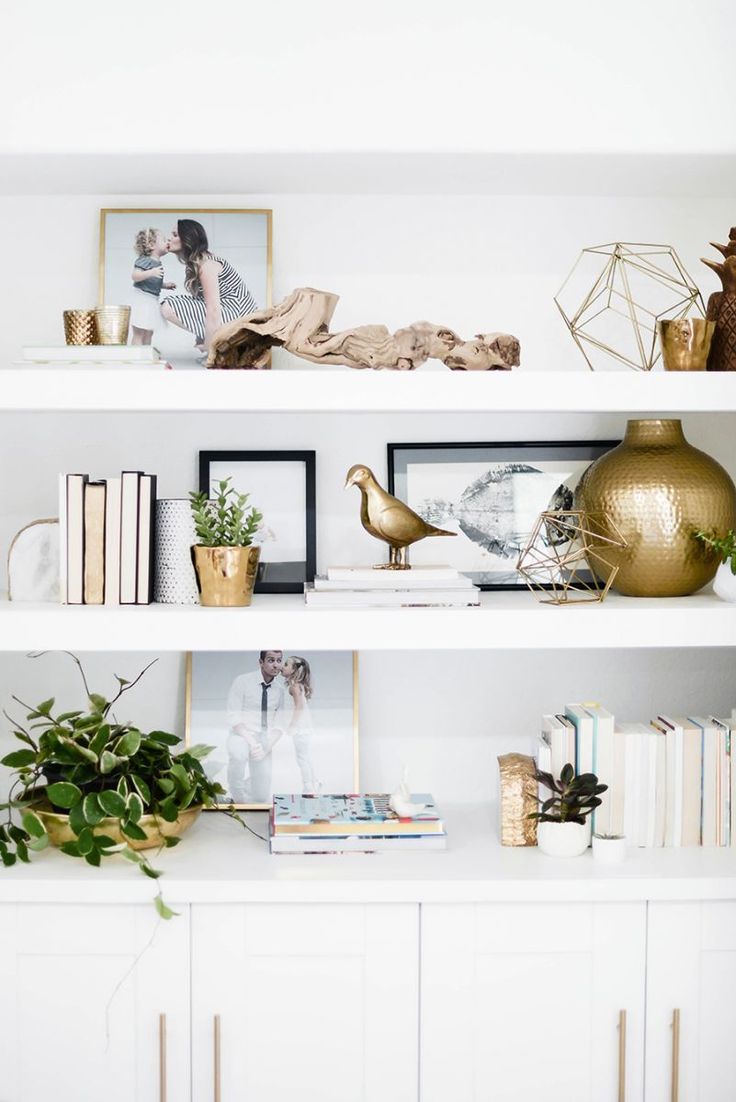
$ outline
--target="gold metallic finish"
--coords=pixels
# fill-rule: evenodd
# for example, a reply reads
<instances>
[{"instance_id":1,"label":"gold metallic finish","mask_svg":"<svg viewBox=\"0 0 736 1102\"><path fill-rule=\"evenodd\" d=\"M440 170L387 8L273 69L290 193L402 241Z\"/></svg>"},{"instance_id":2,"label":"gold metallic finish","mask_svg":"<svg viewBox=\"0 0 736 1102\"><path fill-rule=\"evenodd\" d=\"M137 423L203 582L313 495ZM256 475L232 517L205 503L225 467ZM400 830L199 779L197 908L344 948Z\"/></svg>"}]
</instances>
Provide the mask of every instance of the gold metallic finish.
<instances>
[{"instance_id":1,"label":"gold metallic finish","mask_svg":"<svg viewBox=\"0 0 736 1102\"><path fill-rule=\"evenodd\" d=\"M679 1077L680 1055L680 1009L676 1007L673 1011L672 1026L672 1057L671 1080L671 1102L679 1102Z\"/></svg>"},{"instance_id":2,"label":"gold metallic finish","mask_svg":"<svg viewBox=\"0 0 736 1102\"><path fill-rule=\"evenodd\" d=\"M685 269L676 251L668 245L616 242L584 249L554 300L575 342L592 370L606 366L606 358L611 357L629 369L650 371L660 359L657 323L666 318L684 318L692 310L705 314L699 290Z\"/></svg>"},{"instance_id":3,"label":"gold metallic finish","mask_svg":"<svg viewBox=\"0 0 736 1102\"><path fill-rule=\"evenodd\" d=\"M114 818L104 818L99 824L90 828L94 834L105 835L113 839L115 844L124 843L134 850L144 850L163 846L165 837L180 837L196 821L202 810L202 806L198 805L179 812L176 822L168 822L152 814L143 815L138 824L146 835L146 841L129 839L120 832L119 820ZM77 836L70 828L68 815L55 812L42 804L34 804L33 809L44 824L51 844L58 847L67 842L76 841Z\"/></svg>"},{"instance_id":4,"label":"gold metallic finish","mask_svg":"<svg viewBox=\"0 0 736 1102\"><path fill-rule=\"evenodd\" d=\"M95 316L98 344L103 345L123 345L127 344L129 330L131 307L127 305L111 306L97 306L94 311Z\"/></svg>"},{"instance_id":5,"label":"gold metallic finish","mask_svg":"<svg viewBox=\"0 0 736 1102\"><path fill-rule=\"evenodd\" d=\"M715 322L697 318L682 318L659 321L659 331L663 362L666 371L705 371L715 328Z\"/></svg>"},{"instance_id":6,"label":"gold metallic finish","mask_svg":"<svg viewBox=\"0 0 736 1102\"><path fill-rule=\"evenodd\" d=\"M623 1009L619 1011L618 1033L619 1031L618 1046L618 1102L625 1102L626 1086L626 1053L627 1031L627 1011Z\"/></svg>"},{"instance_id":7,"label":"gold metallic finish","mask_svg":"<svg viewBox=\"0 0 736 1102\"><path fill-rule=\"evenodd\" d=\"M532 593L543 602L559 605L604 600L618 571L608 552L613 549L625 550L627 543L610 517L576 510L543 511L515 567ZM591 568L596 562L600 566L597 573ZM606 574L605 582L601 576L604 570Z\"/></svg>"},{"instance_id":8,"label":"gold metallic finish","mask_svg":"<svg viewBox=\"0 0 736 1102\"><path fill-rule=\"evenodd\" d=\"M201 605L209 607L245 607L251 604L260 556L260 546L253 545L242 547L210 547L195 544L192 551Z\"/></svg>"},{"instance_id":9,"label":"gold metallic finish","mask_svg":"<svg viewBox=\"0 0 736 1102\"><path fill-rule=\"evenodd\" d=\"M63 317L65 341L66 345L94 345L97 341L97 329L94 309L69 309L63 311Z\"/></svg>"},{"instance_id":10,"label":"gold metallic finish","mask_svg":"<svg viewBox=\"0 0 736 1102\"><path fill-rule=\"evenodd\" d=\"M165 1014L159 1014L159 1102L167 1102L167 1023Z\"/></svg>"},{"instance_id":11,"label":"gold metallic finish","mask_svg":"<svg viewBox=\"0 0 736 1102\"><path fill-rule=\"evenodd\" d=\"M626 549L611 548L607 565L593 559L591 566L605 582L615 567L619 568L611 584L616 591L629 596L652 597L675 597L694 593L713 579L718 566L718 557L693 534L701 529L722 538L736 526L736 488L729 474L714 459L687 443L683 434L681 420L630 420L622 443L593 462L580 479L575 495L575 506L589 513L606 514L626 541Z\"/></svg>"},{"instance_id":12,"label":"gold metallic finish","mask_svg":"<svg viewBox=\"0 0 736 1102\"><path fill-rule=\"evenodd\" d=\"M406 556L406 549L414 543L429 536L454 536L458 534L438 528L428 523L407 505L384 490L378 483L371 469L363 464L356 464L348 470L344 489L357 484L361 494L360 520L365 530L375 538L389 544L389 563L375 565L374 569L406 570L411 568Z\"/></svg>"},{"instance_id":13,"label":"gold metallic finish","mask_svg":"<svg viewBox=\"0 0 736 1102\"><path fill-rule=\"evenodd\" d=\"M218 1014L214 1016L213 1041L214 1087L214 1102L221 1102L221 1016Z\"/></svg>"},{"instance_id":14,"label":"gold metallic finish","mask_svg":"<svg viewBox=\"0 0 736 1102\"><path fill-rule=\"evenodd\" d=\"M736 371L736 227L732 227L729 233L729 242L725 245L710 241L711 246L718 250L725 259L720 263L701 257L703 263L717 273L722 285L722 290L711 294L708 300L706 317L715 323L715 330L708 362L708 371Z\"/></svg>"},{"instance_id":15,"label":"gold metallic finish","mask_svg":"<svg viewBox=\"0 0 736 1102\"><path fill-rule=\"evenodd\" d=\"M538 789L535 764L533 757L518 753L508 753L498 756L501 798L501 844L505 846L535 846L537 842L537 820L528 818L530 814L538 809L537 798Z\"/></svg>"}]
</instances>

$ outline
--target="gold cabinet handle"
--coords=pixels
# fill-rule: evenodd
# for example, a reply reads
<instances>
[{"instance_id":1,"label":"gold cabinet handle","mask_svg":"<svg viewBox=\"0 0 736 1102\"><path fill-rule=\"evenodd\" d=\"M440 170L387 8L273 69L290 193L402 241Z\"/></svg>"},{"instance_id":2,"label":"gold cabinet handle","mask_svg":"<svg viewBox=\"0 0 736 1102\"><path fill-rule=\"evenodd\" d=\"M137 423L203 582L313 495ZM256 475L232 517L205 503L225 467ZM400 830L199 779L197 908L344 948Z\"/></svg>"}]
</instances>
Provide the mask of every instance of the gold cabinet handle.
<instances>
[{"instance_id":1,"label":"gold cabinet handle","mask_svg":"<svg viewBox=\"0 0 736 1102\"><path fill-rule=\"evenodd\" d=\"M159 1102L167 1102L167 1023L166 1014L159 1014Z\"/></svg>"},{"instance_id":2,"label":"gold cabinet handle","mask_svg":"<svg viewBox=\"0 0 736 1102\"><path fill-rule=\"evenodd\" d=\"M626 1054L627 1032L627 1011L623 1008L619 1013L618 1029L619 1033L618 1046L618 1102L625 1102L626 1084Z\"/></svg>"},{"instance_id":3,"label":"gold cabinet handle","mask_svg":"<svg viewBox=\"0 0 736 1102\"><path fill-rule=\"evenodd\" d=\"M679 1075L680 1053L680 1009L676 1007L673 1011L672 1024L672 1059L671 1082L671 1102L679 1102Z\"/></svg>"},{"instance_id":4,"label":"gold cabinet handle","mask_svg":"<svg viewBox=\"0 0 736 1102\"><path fill-rule=\"evenodd\" d=\"M214 1102L221 1102L221 1019L219 1014L214 1016L214 1029L213 1033L214 1053Z\"/></svg>"}]
</instances>

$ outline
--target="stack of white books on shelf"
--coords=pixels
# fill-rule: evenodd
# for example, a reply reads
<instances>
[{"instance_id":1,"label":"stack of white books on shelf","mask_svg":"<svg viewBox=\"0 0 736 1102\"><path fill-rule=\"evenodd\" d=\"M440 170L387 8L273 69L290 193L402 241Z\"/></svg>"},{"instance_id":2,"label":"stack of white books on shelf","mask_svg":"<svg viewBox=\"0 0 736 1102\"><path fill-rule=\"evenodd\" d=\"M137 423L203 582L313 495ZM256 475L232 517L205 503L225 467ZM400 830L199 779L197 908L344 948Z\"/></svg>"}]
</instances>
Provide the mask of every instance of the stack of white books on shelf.
<instances>
[{"instance_id":1,"label":"stack of white books on shelf","mask_svg":"<svg viewBox=\"0 0 736 1102\"><path fill-rule=\"evenodd\" d=\"M480 607L479 589L468 577L447 566L418 566L405 570L395 570L367 567L349 567L330 567L325 576L317 576L313 583L305 584L305 599L308 607L328 609L351 608L390 608L413 607L455 608Z\"/></svg>"},{"instance_id":2,"label":"stack of white books on shelf","mask_svg":"<svg viewBox=\"0 0 736 1102\"><path fill-rule=\"evenodd\" d=\"M538 768L557 777L566 761L574 765L576 773L594 773L609 787L591 818L593 831L602 834L625 835L629 845L643 847L674 846L736 846L736 718L720 719L710 716L675 717L659 714L649 723L616 721L610 712L596 704L569 704L561 715L544 715L538 751Z\"/></svg>"},{"instance_id":3,"label":"stack of white books on shelf","mask_svg":"<svg viewBox=\"0 0 736 1102\"><path fill-rule=\"evenodd\" d=\"M398 817L391 808L389 794L362 794L312 795L287 794L274 796L270 820L270 847L272 853L310 854L327 853L363 853L409 851L433 851L446 849L446 834L444 824L432 797L427 794L412 794L410 802L416 806L416 815Z\"/></svg>"},{"instance_id":4,"label":"stack of white books on shelf","mask_svg":"<svg viewBox=\"0 0 736 1102\"><path fill-rule=\"evenodd\" d=\"M137 471L124 471L117 477L92 482L87 474L60 474L59 481L60 592L62 604L148 604L153 600L156 476Z\"/></svg>"},{"instance_id":5,"label":"stack of white books on shelf","mask_svg":"<svg viewBox=\"0 0 736 1102\"><path fill-rule=\"evenodd\" d=\"M76 369L83 368L97 368L101 365L111 368L170 369L170 365L163 359L157 349L150 345L127 345L69 345L47 346L25 346L22 351L23 363L26 367L72 366Z\"/></svg>"}]
</instances>

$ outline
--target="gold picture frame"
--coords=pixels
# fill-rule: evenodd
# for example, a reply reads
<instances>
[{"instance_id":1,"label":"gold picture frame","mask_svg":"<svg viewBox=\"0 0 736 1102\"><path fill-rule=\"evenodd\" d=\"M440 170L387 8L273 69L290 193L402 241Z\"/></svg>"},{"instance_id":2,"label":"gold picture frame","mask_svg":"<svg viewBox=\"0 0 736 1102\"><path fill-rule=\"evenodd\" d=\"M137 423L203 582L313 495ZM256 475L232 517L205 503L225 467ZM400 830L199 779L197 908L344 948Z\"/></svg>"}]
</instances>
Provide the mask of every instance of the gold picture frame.
<instances>
[{"instance_id":1,"label":"gold picture frame","mask_svg":"<svg viewBox=\"0 0 736 1102\"><path fill-rule=\"evenodd\" d=\"M348 652L340 651L307 651L305 656L312 654L326 655L333 654L350 655L351 661L352 686L350 696L351 720L351 740L350 747L352 779L352 793L358 793L360 789L359 734L359 655L357 651ZM194 741L192 736L193 716L193 653L189 651L186 655L185 670L185 747L191 746ZM226 800L219 807L207 809L214 811L225 810L231 808L244 811L254 811L271 810L271 802L243 802L236 800ZM246 651L242 652L215 652L222 655L248 654L257 655L257 651ZM200 654L210 654L213 652L196 652Z\"/></svg>"},{"instance_id":2,"label":"gold picture frame","mask_svg":"<svg viewBox=\"0 0 736 1102\"><path fill-rule=\"evenodd\" d=\"M99 235L98 288L99 305L105 304L107 290L115 298L127 304L131 298L129 273L134 260L134 229L156 224L161 215L210 219L208 239L212 240L211 233L215 232L213 248L217 250L215 217L253 217L263 220L263 229L258 229L265 239L262 244L247 246L256 250L265 249L265 268L259 260L257 282L251 286L250 277L233 262L234 266L253 293L259 307L270 307L272 303L273 251L273 211L268 208L223 208L170 207L144 207L102 208L100 212ZM112 229L111 219L117 216L126 220L126 250L129 246L124 276L110 260L111 252L121 252L123 246L118 243ZM160 348L161 338L154 336L153 342L166 360L166 347ZM223 259L228 259L227 250L222 248ZM183 334L179 334L180 341L184 340ZM121 255L118 263L124 263ZM111 281L115 286L110 290ZM241 253L244 246L239 246ZM177 270L169 273L177 274Z\"/></svg>"}]
</instances>

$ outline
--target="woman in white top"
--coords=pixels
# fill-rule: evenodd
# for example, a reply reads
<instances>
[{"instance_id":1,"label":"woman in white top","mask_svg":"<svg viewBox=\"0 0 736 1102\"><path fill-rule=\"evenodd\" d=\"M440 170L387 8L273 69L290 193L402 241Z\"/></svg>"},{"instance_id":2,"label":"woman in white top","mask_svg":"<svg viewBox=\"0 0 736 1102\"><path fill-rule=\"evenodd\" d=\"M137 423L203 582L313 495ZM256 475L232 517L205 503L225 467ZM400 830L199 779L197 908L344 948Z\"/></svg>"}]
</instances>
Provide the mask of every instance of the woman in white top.
<instances>
[{"instance_id":1,"label":"woman in white top","mask_svg":"<svg viewBox=\"0 0 736 1102\"><path fill-rule=\"evenodd\" d=\"M309 703L312 693L311 673L309 663L305 658L297 656L289 656L283 666L282 674L286 681L288 693L293 705L290 721L285 733L293 739L297 763L302 775L302 794L318 794L318 783L315 777L311 756L311 746L313 731Z\"/></svg>"}]
</instances>

